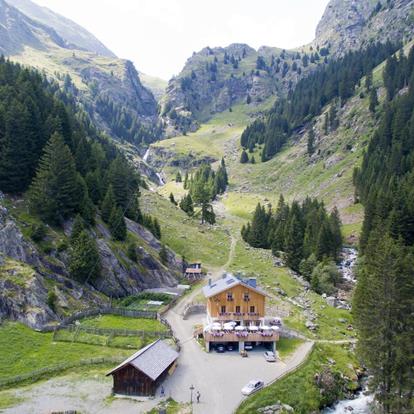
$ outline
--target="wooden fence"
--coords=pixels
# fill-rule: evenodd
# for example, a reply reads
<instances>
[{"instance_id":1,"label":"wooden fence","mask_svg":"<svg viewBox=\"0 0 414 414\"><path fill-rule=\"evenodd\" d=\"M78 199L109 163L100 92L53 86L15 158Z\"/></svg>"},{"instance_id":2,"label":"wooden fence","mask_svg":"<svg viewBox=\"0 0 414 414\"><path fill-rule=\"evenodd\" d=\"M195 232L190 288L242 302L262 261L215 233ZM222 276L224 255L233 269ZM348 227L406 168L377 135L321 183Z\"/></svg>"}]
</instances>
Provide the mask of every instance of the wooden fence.
<instances>
[{"instance_id":1,"label":"wooden fence","mask_svg":"<svg viewBox=\"0 0 414 414\"><path fill-rule=\"evenodd\" d=\"M38 380L47 375L53 374L64 371L69 369L92 365L107 364L118 364L122 362L125 358L106 358L102 357L98 358L83 359L77 362L71 363L64 363L53 366L43 368L29 372L25 374L20 375L7 378L0 380L0 388L2 388L23 382L27 381L34 382Z\"/></svg>"}]
</instances>

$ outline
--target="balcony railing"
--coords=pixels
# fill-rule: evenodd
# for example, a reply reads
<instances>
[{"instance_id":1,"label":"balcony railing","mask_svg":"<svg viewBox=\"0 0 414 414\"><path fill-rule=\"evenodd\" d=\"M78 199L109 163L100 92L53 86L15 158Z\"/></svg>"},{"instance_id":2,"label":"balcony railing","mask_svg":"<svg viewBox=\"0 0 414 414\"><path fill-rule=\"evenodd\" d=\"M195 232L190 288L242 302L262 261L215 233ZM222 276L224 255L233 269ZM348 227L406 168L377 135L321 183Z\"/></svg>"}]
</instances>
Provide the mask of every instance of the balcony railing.
<instances>
[{"instance_id":1,"label":"balcony railing","mask_svg":"<svg viewBox=\"0 0 414 414\"><path fill-rule=\"evenodd\" d=\"M209 331L204 333L204 340L210 342L238 342L242 341L249 342L273 342L279 340L279 333L274 331L264 332L226 332L222 331L214 332Z\"/></svg>"},{"instance_id":2,"label":"balcony railing","mask_svg":"<svg viewBox=\"0 0 414 414\"><path fill-rule=\"evenodd\" d=\"M227 312L223 313L220 313L216 316L212 315L213 319L216 319L221 321L232 320L238 321L239 320L258 320L262 317L264 317L264 315L262 315L256 312Z\"/></svg>"}]
</instances>

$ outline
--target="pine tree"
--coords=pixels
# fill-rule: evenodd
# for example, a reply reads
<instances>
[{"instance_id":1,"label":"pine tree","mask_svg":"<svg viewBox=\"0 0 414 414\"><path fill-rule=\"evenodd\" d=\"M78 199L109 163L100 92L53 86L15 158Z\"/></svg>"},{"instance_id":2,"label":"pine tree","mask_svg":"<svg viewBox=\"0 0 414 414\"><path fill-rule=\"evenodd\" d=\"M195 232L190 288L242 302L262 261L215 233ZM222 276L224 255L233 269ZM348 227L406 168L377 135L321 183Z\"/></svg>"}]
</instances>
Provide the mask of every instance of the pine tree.
<instances>
[{"instance_id":1,"label":"pine tree","mask_svg":"<svg viewBox=\"0 0 414 414\"><path fill-rule=\"evenodd\" d=\"M247 163L249 159L248 156L247 152L243 149L241 154L240 163L245 164L243 163Z\"/></svg>"},{"instance_id":2,"label":"pine tree","mask_svg":"<svg viewBox=\"0 0 414 414\"><path fill-rule=\"evenodd\" d=\"M315 139L315 135L313 127L309 130L307 142L307 151L309 156L311 156L314 152L315 150L314 145Z\"/></svg>"},{"instance_id":3,"label":"pine tree","mask_svg":"<svg viewBox=\"0 0 414 414\"><path fill-rule=\"evenodd\" d=\"M365 84L366 90L369 92L371 89L373 82L373 74L372 70L366 75Z\"/></svg>"},{"instance_id":4,"label":"pine tree","mask_svg":"<svg viewBox=\"0 0 414 414\"><path fill-rule=\"evenodd\" d=\"M184 183L183 185L184 189L188 189L188 184L189 178L188 171L186 171L185 176Z\"/></svg>"},{"instance_id":5,"label":"pine tree","mask_svg":"<svg viewBox=\"0 0 414 414\"><path fill-rule=\"evenodd\" d=\"M161 247L159 254L160 259L163 264L166 265L168 264L168 253L166 248L164 244L162 244Z\"/></svg>"},{"instance_id":6,"label":"pine tree","mask_svg":"<svg viewBox=\"0 0 414 414\"><path fill-rule=\"evenodd\" d=\"M29 190L29 201L31 210L40 216L45 221L57 224L70 217L79 210L79 202L80 190L74 161L69 148L64 142L61 135L55 133L48 142L45 149L44 154L40 161L36 176Z\"/></svg>"},{"instance_id":7,"label":"pine tree","mask_svg":"<svg viewBox=\"0 0 414 414\"><path fill-rule=\"evenodd\" d=\"M379 103L378 99L377 90L376 88L372 88L370 92L369 99L369 110L374 114Z\"/></svg>"},{"instance_id":8,"label":"pine tree","mask_svg":"<svg viewBox=\"0 0 414 414\"><path fill-rule=\"evenodd\" d=\"M102 220L106 223L108 223L110 219L111 214L113 210L116 206L112 185L109 185L109 186L102 204L101 208L101 212Z\"/></svg>"},{"instance_id":9,"label":"pine tree","mask_svg":"<svg viewBox=\"0 0 414 414\"><path fill-rule=\"evenodd\" d=\"M180 171L178 171L176 175L175 181L178 183L181 183L182 181L182 177Z\"/></svg>"},{"instance_id":10,"label":"pine tree","mask_svg":"<svg viewBox=\"0 0 414 414\"><path fill-rule=\"evenodd\" d=\"M127 230L125 221L123 213L121 207L114 207L111 213L109 220L109 226L113 240L122 241L126 239L127 234Z\"/></svg>"},{"instance_id":11,"label":"pine tree","mask_svg":"<svg viewBox=\"0 0 414 414\"><path fill-rule=\"evenodd\" d=\"M101 267L99 253L95 242L88 234L85 230L79 234L74 243L70 254L69 263L69 272L72 278L83 283L87 282L92 283L99 277Z\"/></svg>"},{"instance_id":12,"label":"pine tree","mask_svg":"<svg viewBox=\"0 0 414 414\"><path fill-rule=\"evenodd\" d=\"M201 221L203 225L206 222L210 224L215 224L216 220L216 217L212 206L209 202L205 201L203 201L201 207Z\"/></svg>"},{"instance_id":13,"label":"pine tree","mask_svg":"<svg viewBox=\"0 0 414 414\"><path fill-rule=\"evenodd\" d=\"M82 217L78 214L75 218L72 229L70 238L71 242L71 244L74 244L79 236L85 229L85 223Z\"/></svg>"},{"instance_id":14,"label":"pine tree","mask_svg":"<svg viewBox=\"0 0 414 414\"><path fill-rule=\"evenodd\" d=\"M299 271L299 266L301 261L303 257L303 230L302 225L297 215L298 214L293 214L287 227L286 232L285 250L287 259L285 263L294 270Z\"/></svg>"},{"instance_id":15,"label":"pine tree","mask_svg":"<svg viewBox=\"0 0 414 414\"><path fill-rule=\"evenodd\" d=\"M169 196L169 199L172 204L177 205L177 201L176 203L173 193L171 192Z\"/></svg>"}]
</instances>

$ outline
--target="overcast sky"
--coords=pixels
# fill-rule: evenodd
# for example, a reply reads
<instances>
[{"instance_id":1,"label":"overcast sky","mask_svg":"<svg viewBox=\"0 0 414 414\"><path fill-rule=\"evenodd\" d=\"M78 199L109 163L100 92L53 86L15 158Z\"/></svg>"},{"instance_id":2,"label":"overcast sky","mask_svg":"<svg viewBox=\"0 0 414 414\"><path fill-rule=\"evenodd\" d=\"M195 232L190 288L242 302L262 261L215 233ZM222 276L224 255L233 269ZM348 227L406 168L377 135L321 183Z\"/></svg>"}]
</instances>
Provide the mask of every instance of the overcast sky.
<instances>
[{"instance_id":1,"label":"overcast sky","mask_svg":"<svg viewBox=\"0 0 414 414\"><path fill-rule=\"evenodd\" d=\"M329 0L32 0L73 20L91 32L118 56L132 60L140 71L166 79L179 72L190 55L206 46L226 46L231 43L246 43L255 48L265 45L286 48L298 47L313 40L316 26Z\"/></svg>"}]
</instances>

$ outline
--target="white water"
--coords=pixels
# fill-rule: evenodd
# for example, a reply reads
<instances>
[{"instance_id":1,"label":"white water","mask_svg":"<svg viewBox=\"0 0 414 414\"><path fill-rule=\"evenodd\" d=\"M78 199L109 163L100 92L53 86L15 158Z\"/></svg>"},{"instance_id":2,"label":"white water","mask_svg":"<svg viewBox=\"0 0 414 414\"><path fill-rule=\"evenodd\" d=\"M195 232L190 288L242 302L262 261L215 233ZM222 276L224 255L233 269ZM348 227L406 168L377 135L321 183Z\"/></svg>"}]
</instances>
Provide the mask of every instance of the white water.
<instances>
[{"instance_id":1,"label":"white water","mask_svg":"<svg viewBox=\"0 0 414 414\"><path fill-rule=\"evenodd\" d=\"M356 397L357 398L350 400L344 400L337 403L334 407L328 408L323 411L323 414L369 414L372 412L370 408L370 404L373 399L373 395L364 395L363 391L359 392Z\"/></svg>"},{"instance_id":2,"label":"white water","mask_svg":"<svg viewBox=\"0 0 414 414\"><path fill-rule=\"evenodd\" d=\"M143 161L146 162L147 162L147 160L149 156L150 152L150 149L149 146L145 153L143 157Z\"/></svg>"},{"instance_id":3,"label":"white water","mask_svg":"<svg viewBox=\"0 0 414 414\"><path fill-rule=\"evenodd\" d=\"M159 180L159 182L161 186L166 184L165 183L165 182L163 178L160 173L156 173L157 176Z\"/></svg>"},{"instance_id":4,"label":"white water","mask_svg":"<svg viewBox=\"0 0 414 414\"><path fill-rule=\"evenodd\" d=\"M343 248L341 256L341 261L339 265L339 271L341 272L344 279L351 282L356 282L354 271L354 267L356 263L358 257L358 253L356 249L352 248Z\"/></svg>"}]
</instances>

